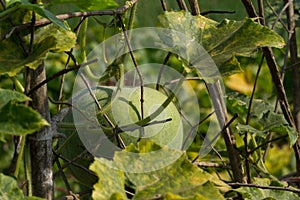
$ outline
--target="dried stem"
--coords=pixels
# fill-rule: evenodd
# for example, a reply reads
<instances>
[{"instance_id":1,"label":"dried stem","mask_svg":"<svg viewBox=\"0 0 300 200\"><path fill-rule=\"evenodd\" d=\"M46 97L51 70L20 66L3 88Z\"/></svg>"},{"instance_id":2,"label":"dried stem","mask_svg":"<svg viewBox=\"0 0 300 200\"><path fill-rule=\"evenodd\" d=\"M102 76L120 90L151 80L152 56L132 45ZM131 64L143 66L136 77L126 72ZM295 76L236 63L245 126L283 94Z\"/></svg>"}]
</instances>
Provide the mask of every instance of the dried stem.
<instances>
[{"instance_id":1,"label":"dried stem","mask_svg":"<svg viewBox=\"0 0 300 200\"><path fill-rule=\"evenodd\" d=\"M300 132L300 99L299 70L298 65L295 63L298 63L297 43L296 39L295 24L294 7L293 2L292 0L284 0L285 2L289 4L289 6L287 10L286 11L288 23L289 33L290 42L289 43L289 47L292 67L291 79L292 81L293 101L294 107L294 116L296 127L299 134Z\"/></svg>"},{"instance_id":2,"label":"dried stem","mask_svg":"<svg viewBox=\"0 0 300 200\"><path fill-rule=\"evenodd\" d=\"M244 182L243 179L243 173L241 160L240 155L235 142L234 136L230 128L226 128L223 135L227 150L233 174L234 180L234 181L239 182ZM206 85L210 95L219 123L219 124L222 130L227 123L228 119L226 106L224 100L224 96L222 91L220 87L220 83L218 81L215 83L207 83Z\"/></svg>"},{"instance_id":3,"label":"dried stem","mask_svg":"<svg viewBox=\"0 0 300 200\"><path fill-rule=\"evenodd\" d=\"M161 80L162 74L165 68L165 66L169 60L171 55L173 54L170 52L168 52L168 53L164 60L159 72L156 85L156 90L159 90L160 82Z\"/></svg>"},{"instance_id":4,"label":"dried stem","mask_svg":"<svg viewBox=\"0 0 300 200\"><path fill-rule=\"evenodd\" d=\"M277 190L288 191L293 192L295 193L300 194L300 190L298 189L285 187L271 186L264 186L255 184L251 184L237 183L229 183L227 184L233 187L251 187L263 189Z\"/></svg>"},{"instance_id":5,"label":"dried stem","mask_svg":"<svg viewBox=\"0 0 300 200\"><path fill-rule=\"evenodd\" d=\"M188 10L186 4L184 0L176 0L178 5L181 11L182 10L187 11Z\"/></svg>"},{"instance_id":6,"label":"dried stem","mask_svg":"<svg viewBox=\"0 0 300 200\"><path fill-rule=\"evenodd\" d=\"M141 91L140 95L140 99L141 107L140 105L141 113L141 118L143 121L144 117L144 79L142 74L138 66L137 61L133 53L132 47L129 40L128 32L127 32L124 24L120 15L118 15L119 20L121 23L123 34L124 32L125 41L127 45L129 52L130 55L137 73L139 77L140 83L140 87ZM145 136L144 135L144 129L141 129L141 137Z\"/></svg>"},{"instance_id":7,"label":"dried stem","mask_svg":"<svg viewBox=\"0 0 300 200\"><path fill-rule=\"evenodd\" d=\"M200 15L200 9L198 4L198 0L189 0L189 2L191 10L192 15L197 16L195 15Z\"/></svg>"},{"instance_id":8,"label":"dried stem","mask_svg":"<svg viewBox=\"0 0 300 200\"><path fill-rule=\"evenodd\" d=\"M273 53L272 49L268 47L263 47L262 49L268 65L270 73L271 73L272 79L277 91L277 95L280 106L285 118L291 127L292 126L296 131L296 126L294 121L293 116L290 110L290 107L288 103L287 98L283 84L281 78L278 68L278 66ZM243 3L250 18L257 18L257 15L253 6L250 0L242 0ZM300 139L298 136L298 139L294 146L293 146L295 154L296 159L296 163L298 174L300 171Z\"/></svg>"},{"instance_id":9,"label":"dried stem","mask_svg":"<svg viewBox=\"0 0 300 200\"><path fill-rule=\"evenodd\" d=\"M161 3L163 11L167 11L167 5L165 0L161 0Z\"/></svg>"}]
</instances>

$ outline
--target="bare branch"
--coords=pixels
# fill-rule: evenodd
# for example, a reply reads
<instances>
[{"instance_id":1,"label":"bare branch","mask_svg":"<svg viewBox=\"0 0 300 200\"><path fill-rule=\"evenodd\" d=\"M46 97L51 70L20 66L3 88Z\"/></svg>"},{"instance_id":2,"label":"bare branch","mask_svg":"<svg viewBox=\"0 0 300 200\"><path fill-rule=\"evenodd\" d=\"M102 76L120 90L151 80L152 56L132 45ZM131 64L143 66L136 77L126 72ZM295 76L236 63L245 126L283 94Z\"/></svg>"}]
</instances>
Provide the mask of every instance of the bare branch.
<instances>
[{"instance_id":1,"label":"bare branch","mask_svg":"<svg viewBox=\"0 0 300 200\"><path fill-rule=\"evenodd\" d=\"M194 16L199 15L200 15L200 9L198 4L198 0L189 0L189 2L191 10L192 15L196 15Z\"/></svg>"},{"instance_id":2,"label":"bare branch","mask_svg":"<svg viewBox=\"0 0 300 200\"><path fill-rule=\"evenodd\" d=\"M187 7L184 0L176 0L180 9L181 10L188 11Z\"/></svg>"},{"instance_id":3,"label":"bare branch","mask_svg":"<svg viewBox=\"0 0 300 200\"><path fill-rule=\"evenodd\" d=\"M278 190L288 191L293 192L299 194L300 194L300 190L298 189L285 187L271 186L265 186L254 184L237 183L227 183L228 185L236 187L251 187L263 189Z\"/></svg>"}]
</instances>

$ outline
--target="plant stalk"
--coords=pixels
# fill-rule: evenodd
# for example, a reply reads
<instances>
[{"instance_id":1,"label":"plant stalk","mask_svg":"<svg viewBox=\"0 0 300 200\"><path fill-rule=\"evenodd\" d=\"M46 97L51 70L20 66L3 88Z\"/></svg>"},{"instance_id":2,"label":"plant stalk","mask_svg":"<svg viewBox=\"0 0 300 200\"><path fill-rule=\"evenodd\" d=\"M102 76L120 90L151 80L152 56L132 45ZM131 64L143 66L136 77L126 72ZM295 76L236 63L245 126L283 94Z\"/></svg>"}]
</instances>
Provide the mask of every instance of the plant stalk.
<instances>
[{"instance_id":1,"label":"plant stalk","mask_svg":"<svg viewBox=\"0 0 300 200\"><path fill-rule=\"evenodd\" d=\"M274 56L273 50L269 47L263 47L262 50L267 62L268 67L272 77L273 82L277 92L278 101L280 105L283 114L290 126L297 130L293 116L290 110L290 107L288 103L287 98L281 77L280 73L279 72L277 63ZM252 3L251 0L242 0L242 2L247 12L249 17L253 18L257 18L258 16ZM296 164L297 172L300 173L300 139L299 136L297 141L293 146L294 151L296 159Z\"/></svg>"},{"instance_id":2,"label":"plant stalk","mask_svg":"<svg viewBox=\"0 0 300 200\"><path fill-rule=\"evenodd\" d=\"M287 18L289 31L289 38L290 42L289 43L289 47L291 63L290 63L292 67L291 69L292 71L291 75L292 83L293 101L294 107L294 117L295 123L298 133L300 133L300 94L299 69L298 71L299 66L298 59L297 46L297 42L295 28L295 27L294 5L292 0L284 0L285 3L289 3L289 7L286 11Z\"/></svg>"},{"instance_id":3,"label":"plant stalk","mask_svg":"<svg viewBox=\"0 0 300 200\"><path fill-rule=\"evenodd\" d=\"M32 174L32 192L34 196L36 196L48 199L53 199L53 188L52 165L52 136L50 131L50 127L43 127L43 128L29 136L28 139L30 147L31 162ZM33 92L30 96L32 100L29 105L35 110L40 113L41 116L49 122L50 122L50 114L48 102L47 91L47 85L44 85ZM38 68L34 70L28 68L27 80L31 82L29 82L31 89L37 85L42 81L46 79L46 73L44 63L43 61Z\"/></svg>"},{"instance_id":4,"label":"plant stalk","mask_svg":"<svg viewBox=\"0 0 300 200\"><path fill-rule=\"evenodd\" d=\"M231 129L230 130L230 127L226 128L223 134L224 139L228 153L228 155L233 174L234 181L237 182L242 183L244 182L243 177L243 173L242 164L238 149L237 150L235 139ZM214 107L219 124L221 129L227 124L228 120L227 111L226 106L224 100L224 96L222 91L220 87L220 82L218 81L214 83L208 83L206 84Z\"/></svg>"}]
</instances>

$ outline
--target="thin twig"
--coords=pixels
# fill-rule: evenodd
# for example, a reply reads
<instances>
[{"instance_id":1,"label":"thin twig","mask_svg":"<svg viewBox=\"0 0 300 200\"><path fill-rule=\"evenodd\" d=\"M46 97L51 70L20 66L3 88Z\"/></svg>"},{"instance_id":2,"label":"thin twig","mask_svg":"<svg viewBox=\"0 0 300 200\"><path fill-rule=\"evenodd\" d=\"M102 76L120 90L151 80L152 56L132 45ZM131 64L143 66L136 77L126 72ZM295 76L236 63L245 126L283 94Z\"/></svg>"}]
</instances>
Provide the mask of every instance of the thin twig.
<instances>
[{"instance_id":1,"label":"thin twig","mask_svg":"<svg viewBox=\"0 0 300 200\"><path fill-rule=\"evenodd\" d=\"M188 134L182 146L182 149L185 149L186 144L188 140L191 136L191 135L196 128L198 128L199 124L200 125L214 114L215 113L214 111L210 113L206 116L198 123L195 125L191 127L191 129Z\"/></svg>"},{"instance_id":2,"label":"thin twig","mask_svg":"<svg viewBox=\"0 0 300 200\"><path fill-rule=\"evenodd\" d=\"M167 5L165 0L161 0L161 3L163 11L167 11Z\"/></svg>"},{"instance_id":3,"label":"thin twig","mask_svg":"<svg viewBox=\"0 0 300 200\"><path fill-rule=\"evenodd\" d=\"M61 74L60 87L59 85L58 101L62 100L63 96L63 88L65 79L65 75L67 74L63 74L62 76ZM74 31L76 34L76 36L78 36L80 29L81 25L85 18L83 18L83 20L82 18L76 27L75 27ZM64 69L67 69L69 66L69 64L71 60L70 54L68 54L68 57L64 67ZM61 104L57 104L58 112L61 108ZM70 49L70 53L72 54L73 50L73 49L74 48Z\"/></svg>"},{"instance_id":4,"label":"thin twig","mask_svg":"<svg viewBox=\"0 0 300 200\"><path fill-rule=\"evenodd\" d=\"M65 105L72 108L73 109L74 109L78 112L87 120L94 123L95 121L89 118L86 114L81 111L83 110L81 110L72 104L68 102L60 101L55 101L50 97L48 96L49 101L54 104L56 105L60 104L58 105Z\"/></svg>"},{"instance_id":5,"label":"thin twig","mask_svg":"<svg viewBox=\"0 0 300 200\"><path fill-rule=\"evenodd\" d=\"M169 52L168 53L164 60L159 72L156 85L156 90L159 90L160 81L161 81L162 74L165 68L165 66L169 60L169 59L172 54L173 53Z\"/></svg>"},{"instance_id":6,"label":"thin twig","mask_svg":"<svg viewBox=\"0 0 300 200\"><path fill-rule=\"evenodd\" d=\"M31 24L30 31L30 37L29 50L29 54L32 54L34 46L34 39L35 29L34 25L36 20L36 16L35 12L32 12Z\"/></svg>"},{"instance_id":7,"label":"thin twig","mask_svg":"<svg viewBox=\"0 0 300 200\"><path fill-rule=\"evenodd\" d=\"M263 47L262 49L268 65L270 73L271 73L272 79L277 91L277 94L280 106L285 118L291 127L296 128L295 122L292 115L285 91L278 68L277 62L276 62L274 54L271 48L269 47ZM294 150L296 159L296 163L297 171L300 172L300 140L299 137L297 141L293 146ZM258 17L257 16L253 5L249 5L250 0L242 0L242 1L247 12L249 17L254 18Z\"/></svg>"},{"instance_id":8,"label":"thin twig","mask_svg":"<svg viewBox=\"0 0 300 200\"><path fill-rule=\"evenodd\" d=\"M220 168L227 169L231 169L230 165L222 164L211 162L204 162L196 161L192 163L198 166L198 167L209 168Z\"/></svg>"},{"instance_id":9,"label":"thin twig","mask_svg":"<svg viewBox=\"0 0 300 200\"><path fill-rule=\"evenodd\" d=\"M216 10L212 10L210 11L206 11L199 13L204 16L210 14L234 14L237 12L235 11L228 11Z\"/></svg>"},{"instance_id":10,"label":"thin twig","mask_svg":"<svg viewBox=\"0 0 300 200\"><path fill-rule=\"evenodd\" d=\"M122 19L121 15L118 15L118 17L121 23L122 30L124 34L125 41L127 45L131 58L135 67L137 73L139 77L141 93L140 101L141 105L140 107L141 111L141 118L143 121L144 117L144 79L142 74L137 63L137 61L133 53L133 51L129 40L128 33L126 30L125 26ZM141 136L144 136L144 130L142 129L141 128L142 134Z\"/></svg>"},{"instance_id":11,"label":"thin twig","mask_svg":"<svg viewBox=\"0 0 300 200\"><path fill-rule=\"evenodd\" d=\"M71 187L65 174L63 170L61 170L61 166L62 167L59 160L57 158L55 162L59 170L59 172L67 189L68 193L70 191L72 191Z\"/></svg>"},{"instance_id":12,"label":"thin twig","mask_svg":"<svg viewBox=\"0 0 300 200\"><path fill-rule=\"evenodd\" d=\"M53 176L55 178L60 172L61 174L61 171L71 165L72 165L79 168L83 170L89 174L95 176L96 176L96 174L88 169L77 163L76 162L77 160L82 158L88 151L86 149L84 150L74 158L71 160L68 159L58 154L53 150L53 154L58 157L65 161L66 163L62 166L61 167L58 171L55 172Z\"/></svg>"},{"instance_id":13,"label":"thin twig","mask_svg":"<svg viewBox=\"0 0 300 200\"><path fill-rule=\"evenodd\" d=\"M249 101L249 105L247 110L246 125L248 125L250 120L252 105L254 98L254 96L258 80L259 76L262 66L264 60L264 56L263 55L259 64L257 72L255 77L254 86L253 85L251 96ZM243 139L244 143L245 155L245 162L247 178L247 182L250 183L251 183L251 174L250 170L249 159L248 139L248 131L246 131Z\"/></svg>"},{"instance_id":14,"label":"thin twig","mask_svg":"<svg viewBox=\"0 0 300 200\"><path fill-rule=\"evenodd\" d=\"M226 183L230 186L237 187L250 187L263 189L278 190L294 192L295 193L300 194L300 190L298 189L285 187L271 186L265 186L254 184L237 183Z\"/></svg>"},{"instance_id":15,"label":"thin twig","mask_svg":"<svg viewBox=\"0 0 300 200\"><path fill-rule=\"evenodd\" d=\"M200 10L198 2L198 0L189 0L189 2L191 10L192 15L196 16L199 15L200 15Z\"/></svg>"},{"instance_id":16,"label":"thin twig","mask_svg":"<svg viewBox=\"0 0 300 200\"><path fill-rule=\"evenodd\" d=\"M286 29L288 33L289 31L285 24L282 22L281 17L281 16L286 9L289 4L285 4L285 5L282 9L279 15L278 16L275 10L273 10L273 13L277 16L276 20L271 28L274 29L276 24L280 19L280 21L284 28ZM283 82L285 77L285 73L287 69L288 56L289 48L286 48L285 51L284 63L281 72L281 81ZM269 151L270 145L272 143L267 143L267 145L263 155L263 162L265 162L267 155ZM279 100L277 96L275 104L274 112L278 112L278 110ZM291 46L290 45L291 34L288 34L288 38L286 44L287 47ZM274 132L270 132L270 133L268 136L267 140L272 140L272 138L274 134ZM273 9L269 2L267 0L267 2L271 8L272 9Z\"/></svg>"},{"instance_id":17,"label":"thin twig","mask_svg":"<svg viewBox=\"0 0 300 200\"><path fill-rule=\"evenodd\" d=\"M4 0L0 0L0 2L2 6L3 10L6 10L6 2Z\"/></svg>"},{"instance_id":18,"label":"thin twig","mask_svg":"<svg viewBox=\"0 0 300 200\"><path fill-rule=\"evenodd\" d=\"M296 26L294 16L294 5L292 0L284 0L285 2L289 4L289 6L286 12L288 23L289 33L289 38L290 42L289 43L290 59L292 64L294 64L298 62L298 51L297 46L296 29L295 31ZM294 65L292 68L291 78L292 82L292 89L293 101L294 113L293 111L297 131L300 135L300 90L299 73L298 66Z\"/></svg>"},{"instance_id":19,"label":"thin twig","mask_svg":"<svg viewBox=\"0 0 300 200\"><path fill-rule=\"evenodd\" d=\"M76 66L65 69L62 70L45 79L45 80L41 82L31 89L25 94L29 95L33 93L31 92L33 92L41 87L50 81L55 79L64 74L68 73L68 72L77 70L81 68L82 67L89 65L98 61L97 59L92 59L94 60L88 61L87 62L80 65L76 65Z\"/></svg>"},{"instance_id":20,"label":"thin twig","mask_svg":"<svg viewBox=\"0 0 300 200\"><path fill-rule=\"evenodd\" d=\"M178 5L180 9L181 10L188 11L187 7L184 0L176 0Z\"/></svg>"},{"instance_id":21,"label":"thin twig","mask_svg":"<svg viewBox=\"0 0 300 200\"><path fill-rule=\"evenodd\" d=\"M259 145L253 149L249 152L248 153L249 155L254 153L254 152L260 148L261 148L267 145L268 144L269 144L276 141L284 138L288 136L287 134L276 138L267 140L265 143Z\"/></svg>"},{"instance_id":22,"label":"thin twig","mask_svg":"<svg viewBox=\"0 0 300 200\"><path fill-rule=\"evenodd\" d=\"M229 127L234 120L238 117L238 115L236 112L233 117L231 119L222 129L222 130L217 133L214 138L210 141L209 142L204 148L205 150L207 147L211 147L211 146L222 133L223 135L228 127L229 129ZM193 160L192 162L194 162L198 159L200 155L198 154Z\"/></svg>"},{"instance_id":23,"label":"thin twig","mask_svg":"<svg viewBox=\"0 0 300 200\"><path fill-rule=\"evenodd\" d=\"M182 79L179 78L178 79L170 80L172 81L165 82L163 86L164 86L177 83L178 82ZM199 77L187 77L189 78L185 78L184 81L199 80L203 80Z\"/></svg>"},{"instance_id":24,"label":"thin twig","mask_svg":"<svg viewBox=\"0 0 300 200\"><path fill-rule=\"evenodd\" d=\"M224 130L223 136L226 146L228 153L229 160L231 165L234 179L237 182L244 182L243 176L242 163L240 155L240 153L237 148L235 138L233 133L230 127L229 127ZM226 124L228 120L228 115L225 102L224 99L224 95L222 90L221 89L220 81L218 80L214 83L206 83L206 85L214 107L220 128L222 128L223 129Z\"/></svg>"},{"instance_id":25,"label":"thin twig","mask_svg":"<svg viewBox=\"0 0 300 200\"><path fill-rule=\"evenodd\" d=\"M216 136L209 142L211 143L209 143L204 147L206 148L212 145L212 143L214 143L221 134L225 133L226 129L229 128L229 127L238 116L238 115L236 112L234 115L222 129L217 135L216 133Z\"/></svg>"},{"instance_id":26,"label":"thin twig","mask_svg":"<svg viewBox=\"0 0 300 200\"><path fill-rule=\"evenodd\" d=\"M286 30L288 31L288 29L284 22L282 21L281 17L282 13L283 15L284 9L281 10L280 14L277 14L276 10L272 7L271 3L267 0L266 1L266 2L269 7L272 11L273 13L276 17L276 19L273 24L271 28L273 30L278 22L279 20L281 24L285 29Z\"/></svg>"},{"instance_id":27,"label":"thin twig","mask_svg":"<svg viewBox=\"0 0 300 200\"><path fill-rule=\"evenodd\" d=\"M258 7L259 11L260 23L263 25L265 25L265 20L264 9L263 0L257 0Z\"/></svg>"}]
</instances>

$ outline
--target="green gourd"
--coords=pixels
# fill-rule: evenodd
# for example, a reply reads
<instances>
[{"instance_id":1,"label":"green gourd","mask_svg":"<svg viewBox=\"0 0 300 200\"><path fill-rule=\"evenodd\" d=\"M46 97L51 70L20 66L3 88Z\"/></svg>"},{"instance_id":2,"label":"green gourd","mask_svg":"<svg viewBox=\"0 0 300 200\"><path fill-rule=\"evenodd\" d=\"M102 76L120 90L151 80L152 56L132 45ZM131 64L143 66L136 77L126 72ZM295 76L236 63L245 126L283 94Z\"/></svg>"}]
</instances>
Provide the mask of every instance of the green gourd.
<instances>
[{"instance_id":1,"label":"green gourd","mask_svg":"<svg viewBox=\"0 0 300 200\"><path fill-rule=\"evenodd\" d=\"M141 91L139 87L126 87L120 88L116 87L100 86L95 92L96 97L103 110L96 112L98 123L102 126L107 128L102 129L108 138L116 145L118 145L112 129L110 131L110 125L105 119L104 115L111 120L115 127L121 129L125 127L130 129L130 125L131 125L142 120L140 98L141 100ZM133 128L129 131L118 133L122 141L126 146L132 143L136 144L139 140L141 136L145 138L149 138L158 145L176 149L181 149L183 133L183 128L180 114L174 104L171 101L162 112L148 123L142 125L144 128ZM60 132L65 134L67 139L61 140L60 143L65 145L61 148L60 152L62 156L70 160L73 159L85 150L84 146L79 137L75 129L66 129L61 126ZM167 98L164 94L151 88L144 87L143 106L145 119L160 107ZM86 185L91 186L97 181L97 178L89 173L78 167L71 165L70 169L75 178ZM93 162L93 155L86 153L75 162L81 165L88 169L89 165ZM62 124L72 124L73 122L71 111L63 120ZM95 104L88 104L95 107ZM89 95L87 92L85 95Z\"/></svg>"}]
</instances>

